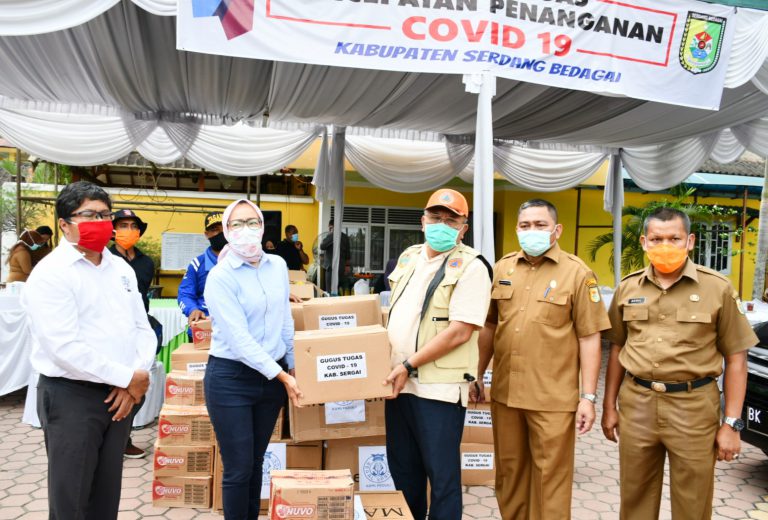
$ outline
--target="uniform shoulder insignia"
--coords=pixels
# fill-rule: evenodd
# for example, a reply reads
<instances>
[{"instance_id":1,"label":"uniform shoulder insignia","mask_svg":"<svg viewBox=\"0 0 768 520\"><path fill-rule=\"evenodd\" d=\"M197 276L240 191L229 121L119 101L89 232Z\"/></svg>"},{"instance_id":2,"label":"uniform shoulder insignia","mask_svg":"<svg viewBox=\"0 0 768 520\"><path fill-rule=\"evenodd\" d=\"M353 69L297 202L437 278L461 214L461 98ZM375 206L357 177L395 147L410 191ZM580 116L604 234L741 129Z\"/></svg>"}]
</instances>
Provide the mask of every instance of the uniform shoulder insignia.
<instances>
[{"instance_id":1,"label":"uniform shoulder insignia","mask_svg":"<svg viewBox=\"0 0 768 520\"><path fill-rule=\"evenodd\" d=\"M721 273L710 268L696 264L696 270L701 273L705 274L710 275L723 281L729 284L731 280Z\"/></svg>"},{"instance_id":2,"label":"uniform shoulder insignia","mask_svg":"<svg viewBox=\"0 0 768 520\"><path fill-rule=\"evenodd\" d=\"M565 257L570 260L576 263L581 267L586 270L591 271L591 268L579 257L571 253L564 252Z\"/></svg>"},{"instance_id":3,"label":"uniform shoulder insignia","mask_svg":"<svg viewBox=\"0 0 768 520\"><path fill-rule=\"evenodd\" d=\"M633 272L626 275L622 278L622 281L638 276L644 273L646 269L644 268Z\"/></svg>"}]
</instances>

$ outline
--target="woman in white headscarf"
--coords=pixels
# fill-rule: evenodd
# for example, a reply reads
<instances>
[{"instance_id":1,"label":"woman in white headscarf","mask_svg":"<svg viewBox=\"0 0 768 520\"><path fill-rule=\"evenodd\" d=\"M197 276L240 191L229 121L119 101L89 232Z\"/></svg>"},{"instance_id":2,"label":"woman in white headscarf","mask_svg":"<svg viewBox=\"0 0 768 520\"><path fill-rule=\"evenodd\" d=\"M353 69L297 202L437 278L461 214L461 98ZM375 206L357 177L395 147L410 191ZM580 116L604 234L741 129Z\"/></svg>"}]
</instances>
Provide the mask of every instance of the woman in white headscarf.
<instances>
[{"instance_id":1,"label":"woman in white headscarf","mask_svg":"<svg viewBox=\"0 0 768 520\"><path fill-rule=\"evenodd\" d=\"M301 393L293 376L294 360L293 342L294 326L290 308L288 272L284 260L278 256L264 253L262 247L264 218L260 209L250 201L238 200L229 205L223 214L223 232L229 244L220 253L217 265L211 270L207 280L204 294L213 324L212 342L204 383L207 406L220 448L224 470L223 479L223 503L225 518L229 520L257 519L260 502L263 458L280 410L288 397L297 405Z\"/></svg>"}]
</instances>

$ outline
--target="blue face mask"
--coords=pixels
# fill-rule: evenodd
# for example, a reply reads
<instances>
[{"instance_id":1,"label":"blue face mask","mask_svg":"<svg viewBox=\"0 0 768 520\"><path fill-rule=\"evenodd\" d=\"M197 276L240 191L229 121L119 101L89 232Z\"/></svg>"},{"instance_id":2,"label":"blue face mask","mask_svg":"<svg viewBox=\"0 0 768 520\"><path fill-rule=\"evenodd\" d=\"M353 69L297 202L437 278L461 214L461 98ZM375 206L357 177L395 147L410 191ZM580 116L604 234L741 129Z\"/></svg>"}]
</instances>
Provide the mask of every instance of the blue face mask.
<instances>
[{"instance_id":1,"label":"blue face mask","mask_svg":"<svg viewBox=\"0 0 768 520\"><path fill-rule=\"evenodd\" d=\"M298 233L294 233L296 234L291 235L291 241L294 242L298 242L299 238L299 237Z\"/></svg>"},{"instance_id":2,"label":"blue face mask","mask_svg":"<svg viewBox=\"0 0 768 520\"><path fill-rule=\"evenodd\" d=\"M453 228L443 223L436 224L427 224L425 227L425 235L428 245L434 250L440 252L444 252L448 251L456 246L459 234L459 230Z\"/></svg>"},{"instance_id":3,"label":"blue face mask","mask_svg":"<svg viewBox=\"0 0 768 520\"><path fill-rule=\"evenodd\" d=\"M550 238L554 231L547 231L531 230L529 231L517 231L518 240L524 252L530 256L537 257L543 254L551 248Z\"/></svg>"},{"instance_id":4,"label":"blue face mask","mask_svg":"<svg viewBox=\"0 0 768 520\"><path fill-rule=\"evenodd\" d=\"M36 243L29 246L30 250L34 251L40 249L38 248L42 247L42 244L36 244Z\"/></svg>"}]
</instances>

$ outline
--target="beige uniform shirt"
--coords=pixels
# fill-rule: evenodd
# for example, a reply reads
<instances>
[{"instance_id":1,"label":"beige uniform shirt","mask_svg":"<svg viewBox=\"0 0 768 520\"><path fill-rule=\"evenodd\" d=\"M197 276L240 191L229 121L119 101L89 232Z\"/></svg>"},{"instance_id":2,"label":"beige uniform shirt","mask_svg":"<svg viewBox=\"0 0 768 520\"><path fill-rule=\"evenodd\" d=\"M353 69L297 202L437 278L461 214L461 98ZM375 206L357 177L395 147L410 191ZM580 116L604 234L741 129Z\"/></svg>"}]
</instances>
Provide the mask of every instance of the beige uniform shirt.
<instances>
[{"instance_id":1,"label":"beige uniform shirt","mask_svg":"<svg viewBox=\"0 0 768 520\"><path fill-rule=\"evenodd\" d=\"M604 337L622 347L619 356L620 364L632 374L643 379L671 382L689 381L709 376L716 377L722 373L723 356L743 351L757 344L758 339L743 313L739 299L729 280L715 271L698 265L688 260L679 281L665 291L654 281L652 267L633 273L624 278L615 294L609 312L612 328Z\"/></svg>"},{"instance_id":2,"label":"beige uniform shirt","mask_svg":"<svg viewBox=\"0 0 768 520\"><path fill-rule=\"evenodd\" d=\"M497 324L494 340L494 374L491 398L510 407L542 411L576 411L579 398L579 338L610 328L610 323L603 303L600 298L595 275L577 256L563 252L556 243L537 266L531 266L522 252L512 253L502 258L495 266L491 304L487 321Z\"/></svg>"},{"instance_id":3,"label":"beige uniform shirt","mask_svg":"<svg viewBox=\"0 0 768 520\"><path fill-rule=\"evenodd\" d=\"M413 274L398 301L391 309L387 328L392 350L392 368L400 364L415 352L421 310L428 286L432 280L450 251L429 259L423 246L416 259L417 263ZM467 265L453 292L449 306L449 321L458 321L482 327L488 310L491 283L486 266L478 258ZM468 403L468 383L420 384L416 378L408 378L403 392L413 394L423 398L455 403L461 401L464 407Z\"/></svg>"}]
</instances>

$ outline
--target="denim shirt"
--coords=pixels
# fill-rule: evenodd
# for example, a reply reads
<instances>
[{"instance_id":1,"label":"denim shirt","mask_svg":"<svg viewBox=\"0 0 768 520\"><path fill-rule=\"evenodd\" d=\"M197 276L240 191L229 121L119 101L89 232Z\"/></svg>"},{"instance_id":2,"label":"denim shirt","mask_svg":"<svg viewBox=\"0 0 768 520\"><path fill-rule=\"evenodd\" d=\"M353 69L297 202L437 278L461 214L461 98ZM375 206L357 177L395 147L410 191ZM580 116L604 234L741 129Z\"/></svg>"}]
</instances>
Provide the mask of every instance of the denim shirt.
<instances>
[{"instance_id":1,"label":"denim shirt","mask_svg":"<svg viewBox=\"0 0 768 520\"><path fill-rule=\"evenodd\" d=\"M258 267L251 265L230 251L209 273L205 288L204 295L212 321L213 329L210 354L216 357L239 361L256 370L271 380L283 370L277 362L284 357L290 369L294 367L294 351L293 344L294 328L289 299L289 282L287 268L284 260L278 256L264 253Z\"/></svg>"}]
</instances>

